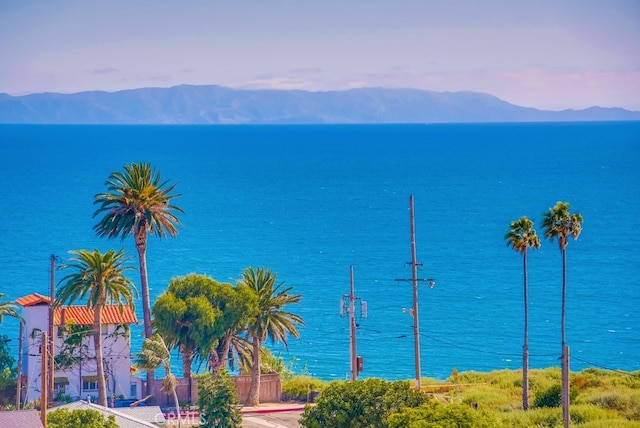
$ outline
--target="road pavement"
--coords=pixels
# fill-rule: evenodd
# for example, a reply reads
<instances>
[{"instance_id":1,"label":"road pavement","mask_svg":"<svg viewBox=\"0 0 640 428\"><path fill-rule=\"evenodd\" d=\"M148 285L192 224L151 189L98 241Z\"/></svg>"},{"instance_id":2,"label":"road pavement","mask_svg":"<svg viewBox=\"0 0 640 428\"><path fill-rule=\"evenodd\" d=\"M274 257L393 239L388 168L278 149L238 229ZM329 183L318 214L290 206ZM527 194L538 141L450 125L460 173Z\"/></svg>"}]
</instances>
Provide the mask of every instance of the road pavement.
<instances>
[{"instance_id":1,"label":"road pavement","mask_svg":"<svg viewBox=\"0 0 640 428\"><path fill-rule=\"evenodd\" d=\"M253 407L243 407L242 412L242 428L300 428L298 421L304 409L304 404L292 403L271 403Z\"/></svg>"}]
</instances>

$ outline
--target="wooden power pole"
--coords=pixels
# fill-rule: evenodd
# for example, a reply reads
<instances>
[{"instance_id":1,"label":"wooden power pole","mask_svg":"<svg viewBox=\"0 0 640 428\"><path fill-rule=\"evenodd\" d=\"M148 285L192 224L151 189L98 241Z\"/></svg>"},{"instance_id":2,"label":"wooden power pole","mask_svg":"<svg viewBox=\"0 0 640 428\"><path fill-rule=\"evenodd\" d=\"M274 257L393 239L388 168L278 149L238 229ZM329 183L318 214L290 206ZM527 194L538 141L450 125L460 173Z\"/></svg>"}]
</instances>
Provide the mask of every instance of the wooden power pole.
<instances>
[{"instance_id":1,"label":"wooden power pole","mask_svg":"<svg viewBox=\"0 0 640 428\"><path fill-rule=\"evenodd\" d=\"M413 305L412 309L408 311L413 318L414 342L415 376L415 388L421 390L421 372L420 349L419 311L418 298L418 283L421 281L428 281L431 289L435 284L435 280L428 278L418 278L418 266L422 266L422 263L417 262L417 257L415 231L414 198L412 194L409 198L410 218L411 259L411 263L412 271L412 279L396 279L396 281L411 281L413 292Z\"/></svg>"},{"instance_id":2,"label":"wooden power pole","mask_svg":"<svg viewBox=\"0 0 640 428\"><path fill-rule=\"evenodd\" d=\"M341 303L341 316L343 316L346 308L347 313L349 314L350 326L350 359L351 379L355 381L363 367L363 359L357 355L356 336L356 330L357 326L356 321L356 301L361 299L355 295L354 276L353 266L350 266L350 294L345 294ZM366 302L361 301L361 316L365 319L367 315Z\"/></svg>"},{"instance_id":3,"label":"wooden power pole","mask_svg":"<svg viewBox=\"0 0 640 428\"><path fill-rule=\"evenodd\" d=\"M42 331L41 356L41 400L40 398L41 406L41 420L44 427L45 428L47 427L47 417L48 389L48 374L47 370L48 360L48 348L47 333Z\"/></svg>"}]
</instances>

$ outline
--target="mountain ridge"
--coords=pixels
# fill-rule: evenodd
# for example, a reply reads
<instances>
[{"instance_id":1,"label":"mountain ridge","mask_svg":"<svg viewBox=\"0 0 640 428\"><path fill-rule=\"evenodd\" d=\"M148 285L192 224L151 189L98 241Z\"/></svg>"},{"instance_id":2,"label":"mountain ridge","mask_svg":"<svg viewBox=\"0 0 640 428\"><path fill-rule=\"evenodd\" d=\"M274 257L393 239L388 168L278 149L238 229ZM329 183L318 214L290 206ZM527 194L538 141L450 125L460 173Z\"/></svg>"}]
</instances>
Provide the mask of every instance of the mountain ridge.
<instances>
[{"instance_id":1,"label":"mountain ridge","mask_svg":"<svg viewBox=\"0 0 640 428\"><path fill-rule=\"evenodd\" d=\"M470 91L444 92L405 88L357 88L345 90L317 91L265 89L237 89L215 85L185 85L166 88L149 87L112 92L100 91L89 91L67 94L49 92L17 96L0 93L0 123L31 124L313 124L436 123L532 122L589 121L617 121L640 120L640 112L617 108L591 107L579 110L572 109L553 111L515 105L489 94Z\"/></svg>"}]
</instances>

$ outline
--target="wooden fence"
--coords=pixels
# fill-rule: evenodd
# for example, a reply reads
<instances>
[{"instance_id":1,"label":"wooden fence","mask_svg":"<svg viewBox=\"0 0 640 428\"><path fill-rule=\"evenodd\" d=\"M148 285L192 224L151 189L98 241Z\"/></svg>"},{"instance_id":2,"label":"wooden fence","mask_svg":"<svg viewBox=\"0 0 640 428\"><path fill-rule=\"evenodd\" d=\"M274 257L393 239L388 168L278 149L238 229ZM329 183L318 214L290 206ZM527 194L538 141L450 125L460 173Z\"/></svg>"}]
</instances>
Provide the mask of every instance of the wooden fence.
<instances>
[{"instance_id":1,"label":"wooden fence","mask_svg":"<svg viewBox=\"0 0 640 428\"><path fill-rule=\"evenodd\" d=\"M260 395L259 399L261 403L272 403L281 401L282 393L281 383L279 374L275 373L261 375ZM177 378L178 383L176 389L178 399L180 403L186 403L197 404L198 396L198 383L197 378L191 378L191 388L189 387L189 379L181 378ZM155 379L153 382L152 397L146 403L157 405L164 407L174 407L174 400L172 394L166 394L161 389L162 383L162 379ZM233 377L236 386L237 396L240 403L244 403L247 399L251 382L251 375L247 376L237 376ZM189 388L192 391L189 395Z\"/></svg>"}]
</instances>

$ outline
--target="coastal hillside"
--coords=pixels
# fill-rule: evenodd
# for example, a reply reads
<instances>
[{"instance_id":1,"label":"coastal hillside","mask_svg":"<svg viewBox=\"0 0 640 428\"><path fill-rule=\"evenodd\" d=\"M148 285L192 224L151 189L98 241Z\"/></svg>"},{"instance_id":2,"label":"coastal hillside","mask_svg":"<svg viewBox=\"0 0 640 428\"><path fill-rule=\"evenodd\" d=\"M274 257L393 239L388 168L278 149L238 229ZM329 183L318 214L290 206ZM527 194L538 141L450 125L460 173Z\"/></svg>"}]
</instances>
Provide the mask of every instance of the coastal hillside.
<instances>
[{"instance_id":1,"label":"coastal hillside","mask_svg":"<svg viewBox=\"0 0 640 428\"><path fill-rule=\"evenodd\" d=\"M95 91L70 94L44 93L16 96L0 94L0 123L29 124L331 124L420 123L540 122L579 121L617 121L640 120L640 112L616 108L593 107L581 110L548 111L514 105L488 94L472 92L438 92L410 89L365 88L340 91L315 92L296 90L244 90L212 85L208 86L181 85L169 88L147 88L109 92Z\"/></svg>"}]
</instances>

